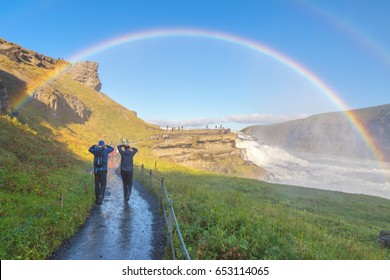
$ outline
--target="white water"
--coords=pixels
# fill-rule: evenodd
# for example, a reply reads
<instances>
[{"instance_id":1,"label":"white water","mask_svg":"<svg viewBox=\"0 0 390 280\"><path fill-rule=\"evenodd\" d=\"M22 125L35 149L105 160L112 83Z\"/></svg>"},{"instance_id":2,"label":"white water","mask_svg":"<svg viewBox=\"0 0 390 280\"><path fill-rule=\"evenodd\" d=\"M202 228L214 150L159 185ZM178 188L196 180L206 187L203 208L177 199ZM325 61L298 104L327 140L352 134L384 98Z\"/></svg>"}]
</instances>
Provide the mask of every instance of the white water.
<instances>
[{"instance_id":1,"label":"white water","mask_svg":"<svg viewBox=\"0 0 390 280\"><path fill-rule=\"evenodd\" d=\"M379 165L376 161L366 160L349 159L333 156L329 156L289 152L278 147L265 144L257 141L253 138L238 132L238 138L236 142L237 147L245 150L245 159L251 161L255 164L264 168L267 172L266 181L270 182L314 188L338 191L349 193L355 193L364 194L382 197L390 199L390 164L383 164Z\"/></svg>"}]
</instances>

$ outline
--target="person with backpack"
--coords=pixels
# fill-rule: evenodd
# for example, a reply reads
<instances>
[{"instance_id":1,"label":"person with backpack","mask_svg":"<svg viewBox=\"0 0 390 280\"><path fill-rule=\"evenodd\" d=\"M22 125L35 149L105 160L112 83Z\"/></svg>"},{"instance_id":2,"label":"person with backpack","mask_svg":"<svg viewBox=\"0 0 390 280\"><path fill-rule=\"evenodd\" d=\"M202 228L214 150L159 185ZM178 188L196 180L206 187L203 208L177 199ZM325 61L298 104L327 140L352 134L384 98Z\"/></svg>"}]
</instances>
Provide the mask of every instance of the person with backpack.
<instances>
[{"instance_id":1,"label":"person with backpack","mask_svg":"<svg viewBox=\"0 0 390 280\"><path fill-rule=\"evenodd\" d=\"M95 184L95 188L96 204L101 205L103 201L106 187L107 183L107 174L108 170L107 166L108 160L108 155L115 149L109 145L106 145L103 140L100 140L98 145L92 145L89 149L90 153L94 154L94 168Z\"/></svg>"},{"instance_id":2,"label":"person with backpack","mask_svg":"<svg viewBox=\"0 0 390 280\"><path fill-rule=\"evenodd\" d=\"M123 184L124 200L128 202L131 194L133 175L133 159L134 155L138 152L138 149L127 144L125 145L118 145L117 147L119 152L121 156L121 175Z\"/></svg>"}]
</instances>

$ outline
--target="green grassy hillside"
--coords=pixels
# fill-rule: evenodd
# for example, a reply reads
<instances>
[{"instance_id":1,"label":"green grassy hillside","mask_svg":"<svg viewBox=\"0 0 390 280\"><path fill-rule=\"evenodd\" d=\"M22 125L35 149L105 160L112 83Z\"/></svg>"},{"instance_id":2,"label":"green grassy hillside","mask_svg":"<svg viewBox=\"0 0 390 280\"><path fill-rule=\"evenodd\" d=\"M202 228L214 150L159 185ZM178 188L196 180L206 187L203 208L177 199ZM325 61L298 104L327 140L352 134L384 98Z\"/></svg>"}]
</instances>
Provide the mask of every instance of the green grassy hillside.
<instances>
[{"instance_id":1,"label":"green grassy hillside","mask_svg":"<svg viewBox=\"0 0 390 280\"><path fill-rule=\"evenodd\" d=\"M43 259L50 255L55 248L61 244L62 240L72 235L84 221L93 203L92 190L92 177L87 171L89 165L79 160L61 143L45 136L42 136L28 125L20 123L17 119L6 116L0 116L0 233L0 259ZM59 198L62 193L64 201L63 208L60 207ZM89 187L89 194L84 190Z\"/></svg>"}]
</instances>

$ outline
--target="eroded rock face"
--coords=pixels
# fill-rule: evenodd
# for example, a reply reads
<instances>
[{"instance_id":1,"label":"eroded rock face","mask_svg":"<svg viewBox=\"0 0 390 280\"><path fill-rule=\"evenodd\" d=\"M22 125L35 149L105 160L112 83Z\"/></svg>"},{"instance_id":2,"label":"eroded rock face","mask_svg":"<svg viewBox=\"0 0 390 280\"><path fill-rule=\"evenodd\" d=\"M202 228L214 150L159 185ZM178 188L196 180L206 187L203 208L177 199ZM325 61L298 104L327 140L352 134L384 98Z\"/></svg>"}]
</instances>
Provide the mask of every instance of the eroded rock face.
<instances>
[{"instance_id":1,"label":"eroded rock face","mask_svg":"<svg viewBox=\"0 0 390 280\"><path fill-rule=\"evenodd\" d=\"M31 50L29 50L18 45L0 38L0 55L4 55L9 59L13 61L43 68L48 69L56 69L56 63L63 59L55 59L41 54ZM74 80L78 82L86 85L92 88L97 91L100 91L102 85L99 78L98 73L98 64L94 62L86 61L76 63L70 67L69 66L68 72Z\"/></svg>"},{"instance_id":2,"label":"eroded rock face","mask_svg":"<svg viewBox=\"0 0 390 280\"><path fill-rule=\"evenodd\" d=\"M30 100L49 116L59 120L65 123L69 122L74 123L83 123L89 119L91 112L86 106L78 97L69 94L65 91L56 89L50 83L45 82L33 91ZM0 67L0 112L7 114L16 108L11 108L13 103L17 100L30 98L27 90L27 86L31 79L28 75L24 75L23 70L17 71ZM16 44L0 39L0 58L5 61L9 60L21 64L26 64L35 67L48 69L49 71L54 70L58 66L68 65L66 62L61 64L59 60L48 57L22 47ZM99 91L101 86L97 71L98 67L98 63L88 62L80 62L67 69L75 81L82 83Z\"/></svg>"},{"instance_id":3,"label":"eroded rock face","mask_svg":"<svg viewBox=\"0 0 390 280\"><path fill-rule=\"evenodd\" d=\"M102 85L99 78L98 73L98 63L87 61L83 62L80 62L76 63L69 68L68 73L71 75L72 79L78 82L86 85L92 88L97 91L100 91Z\"/></svg>"},{"instance_id":4,"label":"eroded rock face","mask_svg":"<svg viewBox=\"0 0 390 280\"><path fill-rule=\"evenodd\" d=\"M9 110L8 94L6 89L5 86L4 87L1 81L0 82L0 114L5 114L9 113L10 109Z\"/></svg>"},{"instance_id":5,"label":"eroded rock face","mask_svg":"<svg viewBox=\"0 0 390 280\"><path fill-rule=\"evenodd\" d=\"M237 135L227 130L213 130L185 130L166 132L166 134L160 135L154 137L155 143L153 150L155 154L161 158L193 168L210 171L228 174L234 174L236 168L249 165L254 165L250 162L242 159L241 149L237 148L235 142ZM258 179L264 177L265 172L262 168L258 167L250 177Z\"/></svg>"},{"instance_id":6,"label":"eroded rock face","mask_svg":"<svg viewBox=\"0 0 390 280\"><path fill-rule=\"evenodd\" d=\"M91 112L85 105L82 101L75 96L67 94L61 93L53 89L45 87L47 88L41 88L37 90L32 94L33 100L39 106L44 110L50 114L53 118L60 119L66 122L79 123L83 123L89 119Z\"/></svg>"},{"instance_id":7,"label":"eroded rock face","mask_svg":"<svg viewBox=\"0 0 390 280\"><path fill-rule=\"evenodd\" d=\"M48 69L54 69L56 64L57 60L52 58L24 48L14 43L5 40L0 38L0 55L3 55L7 57L11 60L20 63L25 63L31 65Z\"/></svg>"}]
</instances>

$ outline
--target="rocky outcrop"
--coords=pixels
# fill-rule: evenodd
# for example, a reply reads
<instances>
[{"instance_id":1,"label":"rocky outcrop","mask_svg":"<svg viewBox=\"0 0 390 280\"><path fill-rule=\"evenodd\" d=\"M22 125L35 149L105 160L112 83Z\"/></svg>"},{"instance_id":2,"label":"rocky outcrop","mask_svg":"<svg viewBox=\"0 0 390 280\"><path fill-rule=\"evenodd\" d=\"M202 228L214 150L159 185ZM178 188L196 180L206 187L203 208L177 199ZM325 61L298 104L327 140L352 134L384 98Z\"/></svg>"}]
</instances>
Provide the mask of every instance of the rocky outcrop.
<instances>
[{"instance_id":1,"label":"rocky outcrop","mask_svg":"<svg viewBox=\"0 0 390 280\"><path fill-rule=\"evenodd\" d=\"M156 136L151 140L155 140L155 144L153 148L154 153L161 158L186 166L202 170L217 172L233 175L239 175L245 177L256 178L260 178L264 177L265 171L261 167L252 166L251 174L240 174L238 170L244 166L254 165L251 162L243 160L241 156L241 150L236 147L235 142L237 135L226 130L213 130L184 130L168 131L164 134Z\"/></svg>"},{"instance_id":2,"label":"rocky outcrop","mask_svg":"<svg viewBox=\"0 0 390 280\"><path fill-rule=\"evenodd\" d=\"M5 87L0 80L0 114L6 114L10 112L9 106L8 95L7 91Z\"/></svg>"},{"instance_id":3,"label":"rocky outcrop","mask_svg":"<svg viewBox=\"0 0 390 280\"><path fill-rule=\"evenodd\" d=\"M9 59L13 61L18 63L22 63L47 69L55 69L57 63L60 59L54 59L50 57L40 54L34 51L29 50L18 45L0 38L0 55L4 55ZM78 82L88 86L92 88L97 91L100 91L102 85L99 78L98 73L98 64L94 62L87 61L85 62L79 62L74 64L69 67L67 71L71 75L72 79Z\"/></svg>"},{"instance_id":4,"label":"rocky outcrop","mask_svg":"<svg viewBox=\"0 0 390 280\"><path fill-rule=\"evenodd\" d=\"M2 114L9 114L13 110L12 106L13 100L20 100L26 91L26 82L11 74L3 70L1 66L1 59L0 61L0 110Z\"/></svg>"},{"instance_id":5,"label":"rocky outcrop","mask_svg":"<svg viewBox=\"0 0 390 280\"><path fill-rule=\"evenodd\" d=\"M30 82L31 78L23 74L23 66L17 71L13 71L12 66L4 69L0 66L0 109L1 113L10 113L10 111L18 108L11 108L10 104L14 104L16 100L28 99L51 117L66 123L83 123L89 119L91 112L79 98L53 88L50 84L45 82L31 93L31 97L28 96L26 85ZM26 64L36 67L48 69L45 73L49 73L58 66L69 65L63 61L61 65L58 60L54 59L26 49L16 44L0 39L0 57L5 61L9 60L15 63ZM67 71L75 81L82 83L99 91L101 86L97 71L98 65L92 62L81 62L69 67Z\"/></svg>"},{"instance_id":6,"label":"rocky outcrop","mask_svg":"<svg viewBox=\"0 0 390 280\"><path fill-rule=\"evenodd\" d=\"M88 86L92 88L97 91L100 91L102 85L99 78L98 73L98 64L94 62L86 61L84 62L80 62L76 63L73 65L68 69L68 73L71 75L72 79L78 82Z\"/></svg>"},{"instance_id":7,"label":"rocky outcrop","mask_svg":"<svg viewBox=\"0 0 390 280\"><path fill-rule=\"evenodd\" d=\"M31 65L48 69L54 69L56 64L58 60L52 58L38 53L24 48L16 44L11 42L7 42L6 40L0 38L0 55L3 55L7 57L11 60L19 63L23 63Z\"/></svg>"},{"instance_id":8,"label":"rocky outcrop","mask_svg":"<svg viewBox=\"0 0 390 280\"><path fill-rule=\"evenodd\" d=\"M41 88L32 93L33 102L37 104L41 109L51 115L52 118L58 119L64 122L79 123L83 123L87 121L91 115L91 111L85 105L82 101L75 96L67 94L62 93L48 86Z\"/></svg>"}]
</instances>

